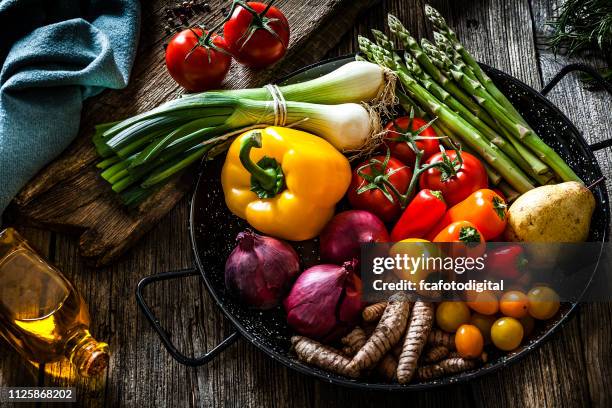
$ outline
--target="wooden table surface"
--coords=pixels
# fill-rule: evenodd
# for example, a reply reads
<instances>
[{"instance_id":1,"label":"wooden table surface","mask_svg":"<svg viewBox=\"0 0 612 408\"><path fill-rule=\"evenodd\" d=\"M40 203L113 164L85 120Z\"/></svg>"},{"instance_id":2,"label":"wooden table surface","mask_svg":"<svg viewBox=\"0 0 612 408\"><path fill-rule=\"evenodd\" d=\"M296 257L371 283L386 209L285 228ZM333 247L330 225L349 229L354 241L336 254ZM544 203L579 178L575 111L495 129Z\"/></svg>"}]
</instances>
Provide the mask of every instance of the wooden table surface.
<instances>
[{"instance_id":1,"label":"wooden table surface","mask_svg":"<svg viewBox=\"0 0 612 408\"><path fill-rule=\"evenodd\" d=\"M0 386L76 386L80 406L165 406L174 407L197 406L259 407L276 406L439 406L549 406L553 407L612 406L612 306L608 304L585 304L569 323L544 345L516 364L470 383L419 393L388 393L359 391L338 387L300 375L273 361L247 342L241 340L208 365L200 368L186 368L175 362L163 348L136 305L134 290L139 279L150 274L189 267L193 264L188 228L188 201L187 197L121 260L111 267L100 269L88 268L78 256L75 237L20 227L26 237L68 276L88 301L93 319L92 330L96 337L109 342L113 353L110 368L103 378L91 381L77 379L69 364L63 363L35 368L25 363L4 344L0 343ZM538 0L447 0L432 2L448 19L468 49L480 60L504 71L539 89L568 61L561 57L556 59L544 46L546 30L545 23L553 14L558 1ZM147 292L147 297L180 348L189 354L197 354L212 347L233 330L215 306L199 279L195 277L157 285ZM568 77L548 96L577 126L590 143L612 137L609 94L586 92L575 77ZM420 0L385 0L360 15L356 26L342 38L329 57L354 52L357 34L367 34L370 28L385 28L385 16L389 11L401 18L412 32L420 36L429 32L422 14L424 2ZM596 153L611 188L612 156L609 150Z\"/></svg>"}]
</instances>

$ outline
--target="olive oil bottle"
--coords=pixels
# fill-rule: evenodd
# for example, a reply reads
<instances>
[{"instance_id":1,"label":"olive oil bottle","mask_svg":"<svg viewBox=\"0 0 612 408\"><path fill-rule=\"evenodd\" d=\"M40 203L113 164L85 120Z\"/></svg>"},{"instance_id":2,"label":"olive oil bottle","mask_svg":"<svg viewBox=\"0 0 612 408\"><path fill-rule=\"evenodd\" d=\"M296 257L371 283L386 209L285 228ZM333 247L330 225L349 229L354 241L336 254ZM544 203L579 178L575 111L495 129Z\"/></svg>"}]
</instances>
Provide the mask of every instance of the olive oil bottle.
<instances>
[{"instance_id":1,"label":"olive oil bottle","mask_svg":"<svg viewBox=\"0 0 612 408\"><path fill-rule=\"evenodd\" d=\"M81 297L63 274L40 257L14 229L10 228L0 232L0 335L31 363L49 363L68 358L82 376L88 377L98 375L106 369L109 359L108 345L94 340L89 331L90 319L87 306Z\"/></svg>"}]
</instances>

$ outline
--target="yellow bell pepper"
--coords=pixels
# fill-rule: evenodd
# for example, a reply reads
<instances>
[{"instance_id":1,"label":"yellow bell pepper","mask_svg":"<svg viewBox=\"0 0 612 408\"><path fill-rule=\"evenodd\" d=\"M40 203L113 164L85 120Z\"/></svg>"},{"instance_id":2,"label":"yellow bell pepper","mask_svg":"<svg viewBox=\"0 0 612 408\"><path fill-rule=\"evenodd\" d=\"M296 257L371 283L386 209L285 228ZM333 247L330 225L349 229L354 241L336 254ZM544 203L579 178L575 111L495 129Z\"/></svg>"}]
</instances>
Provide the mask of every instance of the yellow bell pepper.
<instances>
[{"instance_id":1,"label":"yellow bell pepper","mask_svg":"<svg viewBox=\"0 0 612 408\"><path fill-rule=\"evenodd\" d=\"M236 215L246 220L254 228L265 234L284 239L296 241L306 240L316 237L334 214L335 205L343 196L348 188L351 178L351 169L348 160L328 142L321 138L305 132L289 128L277 127L268 127L264 129L249 131L239 136L230 146L222 171L221 179L227 206Z\"/></svg>"}]
</instances>

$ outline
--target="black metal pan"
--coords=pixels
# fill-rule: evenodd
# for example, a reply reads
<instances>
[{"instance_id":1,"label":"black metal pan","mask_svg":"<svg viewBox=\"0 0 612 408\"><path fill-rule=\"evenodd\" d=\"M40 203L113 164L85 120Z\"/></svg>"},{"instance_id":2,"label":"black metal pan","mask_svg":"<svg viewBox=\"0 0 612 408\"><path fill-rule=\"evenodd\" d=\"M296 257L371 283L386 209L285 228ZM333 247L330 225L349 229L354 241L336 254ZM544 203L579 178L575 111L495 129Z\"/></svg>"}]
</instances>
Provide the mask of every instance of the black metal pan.
<instances>
[{"instance_id":1,"label":"black metal pan","mask_svg":"<svg viewBox=\"0 0 612 408\"><path fill-rule=\"evenodd\" d=\"M486 364L478 369L433 381L403 385L378 382L368 379L351 379L303 364L290 351L290 330L286 325L283 311L279 309L263 313L247 309L224 289L224 267L226 258L234 247L236 234L248 226L243 221L232 215L226 207L219 179L222 160L217 160L203 164L191 203L190 231L196 266L191 269L154 275L143 279L139 284L136 292L138 304L160 337L165 347L176 360L188 366L196 366L206 364L242 336L275 360L297 371L335 384L365 389L390 390L416 390L436 387L469 380L492 372L520 359L545 341L551 334L565 323L578 304L565 305L558 319L548 322L533 335L531 340L512 353L495 356ZM187 357L177 350L170 338L144 300L143 289L148 285L158 281L186 277L200 274L209 292L223 313L235 325L236 331L203 356L195 358ZM594 72L591 68L581 65L566 66L540 93L516 79L496 69L483 65L484 69L546 143L553 147L588 185L604 177L592 151L612 146L611 140L589 146L581 134L565 115L544 97L564 75L575 70ZM604 183L599 183L592 189L598 203L594 213L589 241L606 241L609 232L610 212L608 205L608 194ZM283 79L281 83L298 82L318 77L354 59L353 55L325 61L305 68ZM306 266L315 264L317 244L314 240L294 245Z\"/></svg>"}]
</instances>

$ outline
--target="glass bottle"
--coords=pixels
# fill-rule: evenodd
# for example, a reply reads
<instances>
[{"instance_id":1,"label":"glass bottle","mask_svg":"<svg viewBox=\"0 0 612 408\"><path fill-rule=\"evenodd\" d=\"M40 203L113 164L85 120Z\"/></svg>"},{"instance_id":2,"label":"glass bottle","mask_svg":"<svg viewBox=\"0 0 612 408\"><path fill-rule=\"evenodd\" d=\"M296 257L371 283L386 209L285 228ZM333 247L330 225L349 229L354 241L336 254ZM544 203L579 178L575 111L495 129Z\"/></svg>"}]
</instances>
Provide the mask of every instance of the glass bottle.
<instances>
[{"instance_id":1,"label":"glass bottle","mask_svg":"<svg viewBox=\"0 0 612 408\"><path fill-rule=\"evenodd\" d=\"M80 375L87 377L98 375L106 369L109 361L108 344L96 341L89 332L90 318L87 306L82 298L60 271L43 260L14 229L9 228L0 232L0 335L31 363L49 363L58 361L65 357L76 367Z\"/></svg>"}]
</instances>

